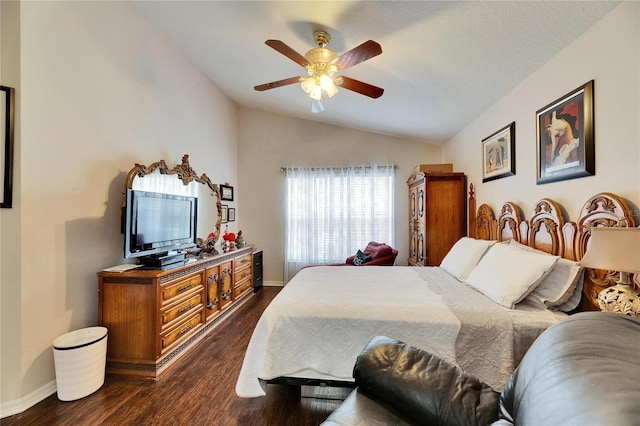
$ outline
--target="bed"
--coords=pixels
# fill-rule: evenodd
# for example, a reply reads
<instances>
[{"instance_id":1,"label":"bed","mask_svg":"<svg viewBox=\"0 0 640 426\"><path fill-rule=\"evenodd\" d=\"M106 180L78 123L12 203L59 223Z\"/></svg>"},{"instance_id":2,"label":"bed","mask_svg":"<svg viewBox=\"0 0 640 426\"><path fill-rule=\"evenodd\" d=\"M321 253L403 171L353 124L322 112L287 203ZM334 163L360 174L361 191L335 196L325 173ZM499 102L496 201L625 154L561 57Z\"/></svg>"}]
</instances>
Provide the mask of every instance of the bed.
<instances>
[{"instance_id":1,"label":"bed","mask_svg":"<svg viewBox=\"0 0 640 426\"><path fill-rule=\"evenodd\" d=\"M473 373L499 391L535 338L549 326L574 312L594 309L598 291L614 282L613 274L602 271L583 271L576 262L585 252L591 226L616 226L620 217L625 217L631 226L635 226L631 212L624 200L611 193L598 193L584 204L577 222L566 221L559 204L546 198L536 202L528 220L523 219L521 210L515 203L505 202L496 218L490 206L483 204L476 210L472 186L469 196L469 236L456 243L439 267L375 266L367 268L324 266L303 269L283 289L263 313L252 335L236 386L238 396L246 398L264 396L267 383L310 384L348 386L353 383L352 370L357 356L370 339L377 335L385 335L431 351Z\"/></svg>"}]
</instances>

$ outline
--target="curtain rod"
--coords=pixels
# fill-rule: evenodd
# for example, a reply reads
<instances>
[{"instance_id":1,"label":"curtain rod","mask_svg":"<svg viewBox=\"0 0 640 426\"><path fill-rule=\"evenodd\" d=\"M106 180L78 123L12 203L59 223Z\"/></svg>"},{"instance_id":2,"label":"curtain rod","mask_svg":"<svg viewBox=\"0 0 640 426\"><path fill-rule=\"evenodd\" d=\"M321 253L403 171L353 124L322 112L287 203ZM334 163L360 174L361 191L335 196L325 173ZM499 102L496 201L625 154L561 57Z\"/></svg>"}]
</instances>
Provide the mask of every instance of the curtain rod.
<instances>
[{"instance_id":1,"label":"curtain rod","mask_svg":"<svg viewBox=\"0 0 640 426\"><path fill-rule=\"evenodd\" d=\"M311 169L309 170L324 169L322 168L329 169L338 170L349 167L359 167L357 166L346 166L344 167L308 167L310 168L304 167L292 167L295 169ZM280 167L280 172L286 172L287 168L288 167ZM373 167L371 166L366 166L363 168L367 169L371 169ZM379 168L388 167L384 165L379 165L377 167ZM390 165L395 169L398 167L395 165Z\"/></svg>"}]
</instances>

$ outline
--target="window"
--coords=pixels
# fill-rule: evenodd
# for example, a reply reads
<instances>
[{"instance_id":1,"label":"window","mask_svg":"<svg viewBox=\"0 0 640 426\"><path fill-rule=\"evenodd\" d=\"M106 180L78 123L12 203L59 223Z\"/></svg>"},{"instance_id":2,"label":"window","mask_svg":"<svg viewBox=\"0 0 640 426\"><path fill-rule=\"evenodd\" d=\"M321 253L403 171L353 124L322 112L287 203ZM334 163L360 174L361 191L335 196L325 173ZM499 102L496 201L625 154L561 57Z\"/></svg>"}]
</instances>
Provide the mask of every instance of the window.
<instances>
[{"instance_id":1,"label":"window","mask_svg":"<svg viewBox=\"0 0 640 426\"><path fill-rule=\"evenodd\" d=\"M394 167L390 165L381 165L334 168L286 168L287 175L285 263L285 283L304 266L315 264L340 263L373 240L394 245L394 212L393 207Z\"/></svg>"}]
</instances>

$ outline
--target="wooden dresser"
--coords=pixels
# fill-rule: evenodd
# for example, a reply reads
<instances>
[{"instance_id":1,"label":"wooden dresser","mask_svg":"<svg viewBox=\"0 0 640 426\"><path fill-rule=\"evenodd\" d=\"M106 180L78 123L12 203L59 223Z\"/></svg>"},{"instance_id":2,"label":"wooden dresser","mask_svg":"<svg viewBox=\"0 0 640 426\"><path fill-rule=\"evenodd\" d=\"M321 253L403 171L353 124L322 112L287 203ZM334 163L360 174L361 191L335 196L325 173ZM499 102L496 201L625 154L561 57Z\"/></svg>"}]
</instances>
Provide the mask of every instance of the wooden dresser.
<instances>
[{"instance_id":1,"label":"wooden dresser","mask_svg":"<svg viewBox=\"0 0 640 426\"><path fill-rule=\"evenodd\" d=\"M252 283L253 247L247 247L215 255L168 270L133 270L121 273L99 272L99 295L98 324L108 328L107 374L155 380L163 374L244 301L252 294Z\"/></svg>"},{"instance_id":2,"label":"wooden dresser","mask_svg":"<svg viewBox=\"0 0 640 426\"><path fill-rule=\"evenodd\" d=\"M407 181L409 194L409 252L408 265L413 266L437 266L457 240L466 235L466 179L464 173L432 173L414 172Z\"/></svg>"}]
</instances>

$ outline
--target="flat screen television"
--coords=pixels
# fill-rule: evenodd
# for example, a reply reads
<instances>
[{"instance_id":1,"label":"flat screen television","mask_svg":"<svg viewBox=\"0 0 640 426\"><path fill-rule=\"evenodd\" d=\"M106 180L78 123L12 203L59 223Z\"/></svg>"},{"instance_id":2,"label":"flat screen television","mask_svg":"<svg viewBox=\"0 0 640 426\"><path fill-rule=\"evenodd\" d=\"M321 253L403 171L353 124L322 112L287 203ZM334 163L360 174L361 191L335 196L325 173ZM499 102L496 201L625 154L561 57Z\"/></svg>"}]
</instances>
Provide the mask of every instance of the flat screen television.
<instances>
[{"instance_id":1,"label":"flat screen television","mask_svg":"<svg viewBox=\"0 0 640 426\"><path fill-rule=\"evenodd\" d=\"M145 258L158 257L174 252L178 252L182 249L196 244L197 217L197 198L195 197L167 194L129 189L126 195L126 203L124 215L124 231L125 237L124 258Z\"/></svg>"}]
</instances>

